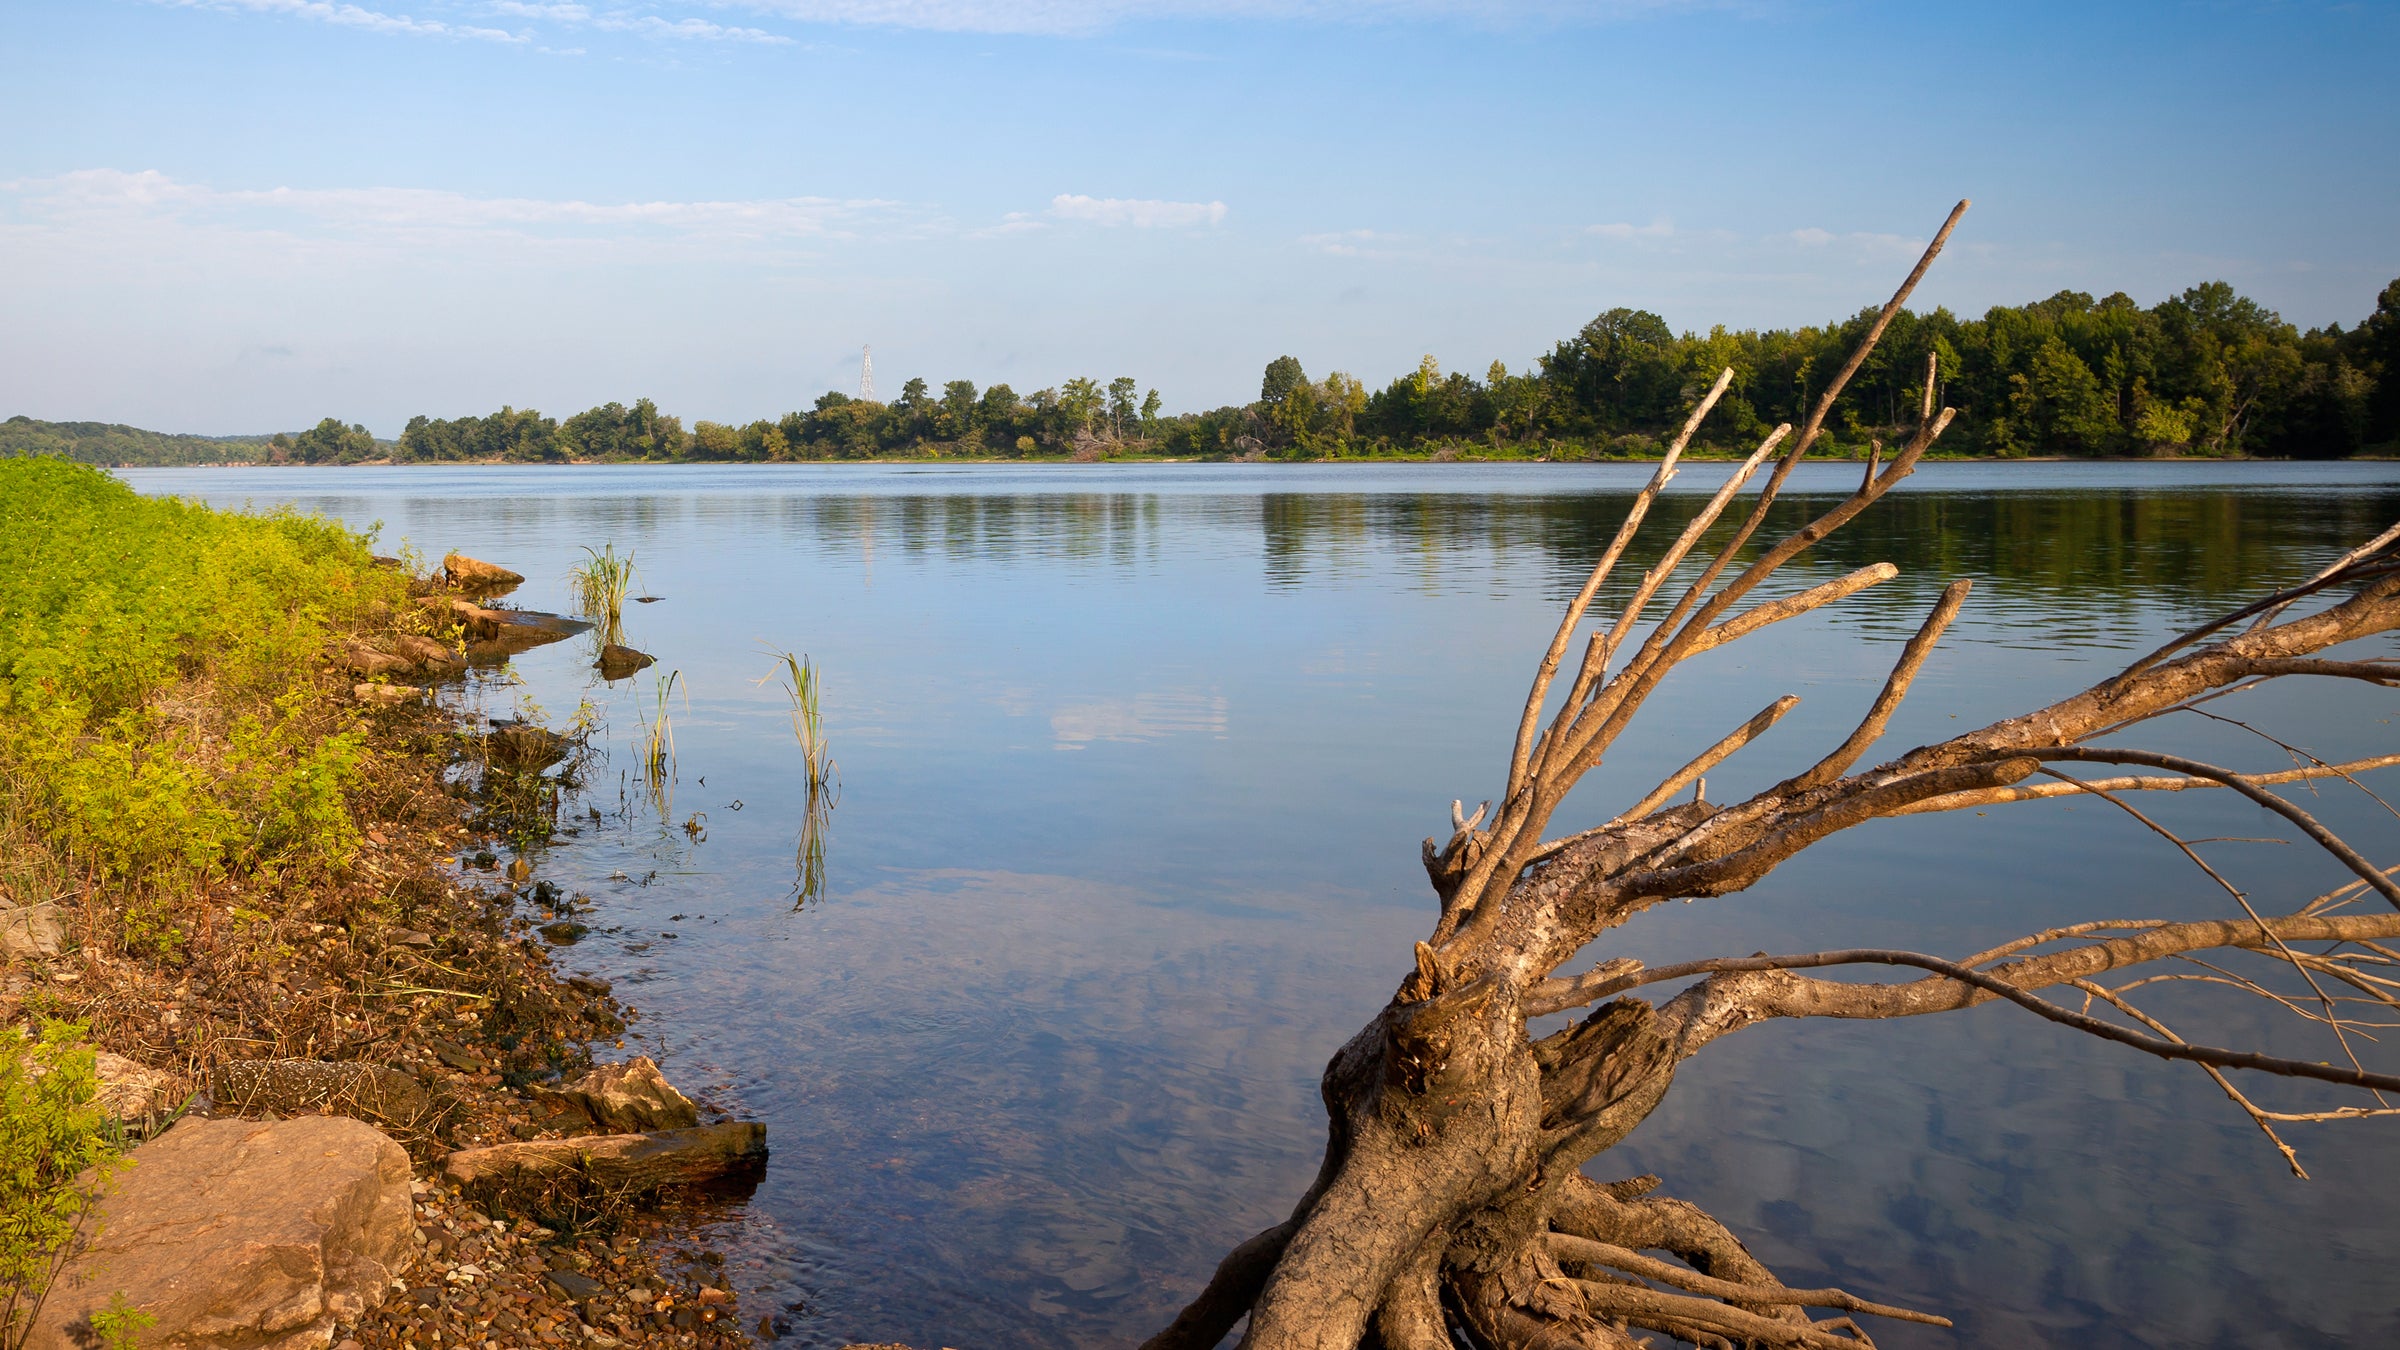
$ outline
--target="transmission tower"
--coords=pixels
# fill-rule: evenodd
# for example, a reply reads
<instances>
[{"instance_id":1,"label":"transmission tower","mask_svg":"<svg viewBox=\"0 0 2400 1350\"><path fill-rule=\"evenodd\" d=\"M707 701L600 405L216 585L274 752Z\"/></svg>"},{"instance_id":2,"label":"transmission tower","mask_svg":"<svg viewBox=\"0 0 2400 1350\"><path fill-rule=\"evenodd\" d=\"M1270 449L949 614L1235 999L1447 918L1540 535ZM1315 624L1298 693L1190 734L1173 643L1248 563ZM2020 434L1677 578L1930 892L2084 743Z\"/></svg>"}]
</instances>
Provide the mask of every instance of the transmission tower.
<instances>
[{"instance_id":1,"label":"transmission tower","mask_svg":"<svg viewBox=\"0 0 2400 1350\"><path fill-rule=\"evenodd\" d=\"M862 347L862 361L859 396L862 401L874 401L876 397L874 383L871 345Z\"/></svg>"}]
</instances>

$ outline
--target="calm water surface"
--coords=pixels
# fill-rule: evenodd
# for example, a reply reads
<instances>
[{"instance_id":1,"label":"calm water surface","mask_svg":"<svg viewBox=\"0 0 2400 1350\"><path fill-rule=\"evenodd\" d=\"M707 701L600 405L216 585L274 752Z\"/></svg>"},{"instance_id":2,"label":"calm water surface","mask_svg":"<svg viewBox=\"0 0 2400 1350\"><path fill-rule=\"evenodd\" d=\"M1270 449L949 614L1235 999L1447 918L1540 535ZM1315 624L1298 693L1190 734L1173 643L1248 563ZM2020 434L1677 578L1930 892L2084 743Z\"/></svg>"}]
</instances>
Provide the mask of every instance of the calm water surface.
<instances>
[{"instance_id":1,"label":"calm water surface","mask_svg":"<svg viewBox=\"0 0 2400 1350\"><path fill-rule=\"evenodd\" d=\"M1327 1054L1385 1000L1431 916L1416 841L1446 828L1448 799L1492 794L1533 657L1645 471L1627 466L814 468L127 471L142 490L323 511L435 556L453 547L526 573L514 603L561 610L583 545L632 550L649 604L627 606L629 640L661 661L636 681L600 685L582 643L539 649L474 696L499 713L525 698L560 719L587 699L605 716L607 759L541 873L595 899L594 932L564 958L608 978L642 1011L637 1044L719 1107L769 1121L773 1165L730 1241L750 1315L781 1308L785 1343L1055 1347L1130 1343L1161 1326L1230 1245L1281 1216L1315 1167L1322 1123L1313 1084ZM2377 1121L2294 1127L2315 1182L2299 1182L2203 1078L1996 1008L1911 1023L1761 1026L1689 1063L1668 1103L1596 1172L1650 1172L1728 1221L1787 1278L1954 1314L1958 1331L1876 1326L1886 1346L2390 1344L2400 1337L2400 1124ZM1786 577L1792 589L1886 558L1901 580L1692 664L1560 817L1597 821L1781 692L1805 701L1771 736L1711 778L1726 800L1805 765L1847 732L1940 586L1967 575L1978 588L1886 742L1892 751L2071 693L2173 629L2301 574L2400 516L2400 465L1941 465ZM2068 918L2217 914L2203 879L2108 808L2047 803L1871 827L1818 848L1748 895L1652 912L1611 949L1647 960L1871 943L1961 953ZM841 773L823 892L795 910L801 767L765 646L806 652L824 673L826 725ZM2332 757L2400 750L2387 695L2321 685L2248 696L2241 717ZM658 675L676 669L689 696L672 704L679 776L663 811L625 777ZM2268 904L2304 899L2334 875L2297 848L2209 845ZM2324 1054L2251 1009L2161 998L2191 1036ZM2311 806L2379 859L2400 857L2400 827L2355 791L2326 791ZM2148 742L2267 768L2287 762L2239 729L2193 720ZM2217 793L2155 808L2202 835L2271 834ZM1658 515L1665 534L1724 470L1697 465ZM1815 466L1795 481L1818 504L1855 484L1856 466Z\"/></svg>"}]
</instances>

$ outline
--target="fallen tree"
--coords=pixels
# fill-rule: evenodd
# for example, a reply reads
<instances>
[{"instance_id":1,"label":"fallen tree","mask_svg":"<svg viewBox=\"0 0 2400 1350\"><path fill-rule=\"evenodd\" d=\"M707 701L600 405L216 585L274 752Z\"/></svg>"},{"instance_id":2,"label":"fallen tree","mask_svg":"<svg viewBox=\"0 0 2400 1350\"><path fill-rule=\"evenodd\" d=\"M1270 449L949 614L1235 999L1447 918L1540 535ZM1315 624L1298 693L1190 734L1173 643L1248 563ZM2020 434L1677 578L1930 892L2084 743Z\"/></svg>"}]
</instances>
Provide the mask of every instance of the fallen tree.
<instances>
[{"instance_id":1,"label":"fallen tree","mask_svg":"<svg viewBox=\"0 0 2400 1350\"><path fill-rule=\"evenodd\" d=\"M1908 643L1857 729L1810 768L1738 803L1706 801L1705 775L1775 724L1798 700L1778 699L1605 824L1553 837L1551 816L1681 662L1894 577L1888 563L1776 598L1754 598L1778 571L1891 492L1952 423L1929 367L1914 435L1886 461L1871 459L1856 491L1785 537L1753 540L1797 464L1966 209L1962 201L1798 430L1778 426L1677 535L1568 664L1577 634L1732 372L1703 397L1566 612L1539 664L1514 740L1498 809L1453 807L1451 836L1423 847L1439 916L1389 1003L1333 1056L1321 1081L1330 1135L1319 1174L1287 1218L1226 1255L1204 1291L1145 1350L1208 1350L1247 1318L1243 1345L1266 1350L1448 1350L1456 1333L1499 1350L1611 1350L1652 1331L1704 1346L1828 1347L1871 1343L1860 1317L1948 1322L1834 1289L1787 1288L1727 1227L1693 1205L1657 1194L1655 1177L1602 1184L1583 1171L1658 1107L1682 1062L1740 1029L1779 1018L1883 1019L1949 1012L2001 999L2053 1023L2206 1072L2299 1172L2279 1125L2387 1112L2400 1076L2371 1070L2352 1051L2362 1007L2400 1010L2400 883L2274 788L2293 781L2349 780L2400 755L2258 775L2129 745L2126 733L2236 690L2292 677L2400 685L2400 663L2329 658L2330 649L2400 626L2400 525L2313 577L2186 634L2074 697L1857 771L1969 592L1954 582ZM1560 972L1618 927L1660 903L1742 892L1812 845L1873 820L2073 794L2094 796L2158 835L2230 898L2225 917L2192 922L2097 918L1954 958L1889 948L1729 957L1653 969L1605 951L1581 974ZM2349 884L2277 913L2264 909L2133 801L2140 793L2204 789L2239 794L2348 869ZM2138 990L2167 979L2268 999L2326 1032L2338 1048L2328 1063L2192 1043L2140 1005ZM2235 1073L2282 1075L2359 1091L2358 1102L2327 1111L2274 1112L2236 1085ZM1915 973L1887 983L1831 981L1802 971L1865 966ZM1595 1011L1537 1040L1529 1021L1596 1005ZM1720 537L1714 529L1764 468L1765 482ZM2226 961L2237 952L2267 963L2268 975L2244 974ZM1655 1005L1632 992L1669 981L1683 986Z\"/></svg>"}]
</instances>

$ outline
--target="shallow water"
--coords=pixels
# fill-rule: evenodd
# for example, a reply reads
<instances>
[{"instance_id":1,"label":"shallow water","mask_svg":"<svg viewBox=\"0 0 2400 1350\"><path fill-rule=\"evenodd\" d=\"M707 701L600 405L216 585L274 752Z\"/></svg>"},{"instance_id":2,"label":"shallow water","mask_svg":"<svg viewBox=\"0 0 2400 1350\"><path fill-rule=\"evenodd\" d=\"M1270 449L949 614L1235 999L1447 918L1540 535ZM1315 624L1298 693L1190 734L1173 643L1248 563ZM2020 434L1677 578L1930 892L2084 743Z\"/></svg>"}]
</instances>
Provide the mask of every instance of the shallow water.
<instances>
[{"instance_id":1,"label":"shallow water","mask_svg":"<svg viewBox=\"0 0 2400 1350\"><path fill-rule=\"evenodd\" d=\"M783 1306L788 1345L1051 1346L1130 1343L1162 1325L1230 1245L1281 1216L1314 1169L1322 1123L1313 1085L1327 1055L1386 998L1431 918L1416 842L1496 787L1532 660L1645 470L1630 466L890 467L126 471L141 490L325 511L436 556L453 547L526 573L512 603L564 610L567 567L605 541L637 557L627 639L661 661L636 681L600 686L579 642L529 652L485 705L601 710L610 759L541 873L596 900L596 929L564 959L608 977L644 1013L631 1042L724 1107L768 1121L774 1162L731 1239L749 1314ZM1876 1326L1886 1346L2378 1343L2400 1332L2400 1123L2294 1126L2314 1182L2300 1183L2199 1072L2085 1041L2005 1007L1913 1023L1770 1025L1729 1037L1687 1065L1669 1102L1596 1172L1651 1172L1732 1224L1785 1278L1951 1313L1958 1331ZM2400 465L1936 465L1788 576L1792 589L1888 558L1902 579L1693 663L1669 684L1560 820L1599 819L1781 692L1806 700L1774 733L1710 778L1721 801L1803 766L1848 731L1940 586L1967 575L1978 587L1885 742L1890 752L2072 693L2175 629L2305 572L2400 516ZM2069 918L2219 914L2202 876L2106 806L2046 803L1876 825L1822 846L1744 896L1651 912L1611 949L1648 959L1864 944L1959 953ZM841 771L823 893L794 910L801 765L764 645L806 652L824 674L826 728ZM2319 685L2245 696L2240 717L2332 757L2400 750L2388 693ZM2294 847L2209 845L2265 905L2305 898L2335 874ZM627 776L659 675L674 669L677 776L663 811ZM2194 1038L2327 1053L2245 1006L2164 1000ZM2379 859L2400 854L2394 819L2355 792L2326 790L2310 806ZM2145 743L2280 768L2276 750L2236 728L2193 720ZM2203 835L2272 834L2221 794L2181 794L2156 812ZM1654 518L1664 536L1726 470L1692 465ZM1856 484L1857 466L1820 465L1794 480L1818 504Z\"/></svg>"}]
</instances>

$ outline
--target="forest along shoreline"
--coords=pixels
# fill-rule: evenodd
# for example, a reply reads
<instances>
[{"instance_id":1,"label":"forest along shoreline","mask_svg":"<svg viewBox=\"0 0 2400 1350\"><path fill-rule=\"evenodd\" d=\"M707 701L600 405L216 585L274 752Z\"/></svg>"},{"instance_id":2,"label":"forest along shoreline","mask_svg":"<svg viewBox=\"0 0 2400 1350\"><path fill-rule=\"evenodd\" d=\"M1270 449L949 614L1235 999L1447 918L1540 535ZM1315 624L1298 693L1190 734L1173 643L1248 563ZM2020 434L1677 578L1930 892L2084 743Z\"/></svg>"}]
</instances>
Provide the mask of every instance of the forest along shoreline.
<instances>
[{"instance_id":1,"label":"forest along shoreline","mask_svg":"<svg viewBox=\"0 0 2400 1350\"><path fill-rule=\"evenodd\" d=\"M746 1345L739 1306L700 1227L753 1186L764 1163L764 1127L688 1100L646 1059L595 1067L635 1016L602 981L560 972L536 924L571 922L573 905L532 868L581 757L578 736L458 710L433 697L441 684L581 627L491 603L515 574L459 556L422 576L335 523L286 511L250 515L139 495L94 469L43 458L0 461L0 1214L0 1350L142 1343L373 1347L472 1343Z\"/></svg>"}]
</instances>

